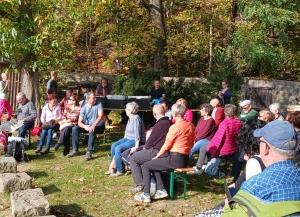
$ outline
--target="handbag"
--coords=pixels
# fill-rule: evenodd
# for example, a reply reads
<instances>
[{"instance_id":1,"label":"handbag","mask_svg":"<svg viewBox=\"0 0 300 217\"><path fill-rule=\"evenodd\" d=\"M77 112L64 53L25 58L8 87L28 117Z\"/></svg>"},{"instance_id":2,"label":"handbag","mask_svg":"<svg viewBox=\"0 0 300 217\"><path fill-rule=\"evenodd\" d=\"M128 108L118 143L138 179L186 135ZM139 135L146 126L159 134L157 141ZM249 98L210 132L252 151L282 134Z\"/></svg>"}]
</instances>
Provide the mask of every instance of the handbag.
<instances>
[{"instance_id":1,"label":"handbag","mask_svg":"<svg viewBox=\"0 0 300 217\"><path fill-rule=\"evenodd\" d=\"M32 129L31 134L31 135L35 136L39 136L42 130L42 127L38 126L36 126Z\"/></svg>"}]
</instances>

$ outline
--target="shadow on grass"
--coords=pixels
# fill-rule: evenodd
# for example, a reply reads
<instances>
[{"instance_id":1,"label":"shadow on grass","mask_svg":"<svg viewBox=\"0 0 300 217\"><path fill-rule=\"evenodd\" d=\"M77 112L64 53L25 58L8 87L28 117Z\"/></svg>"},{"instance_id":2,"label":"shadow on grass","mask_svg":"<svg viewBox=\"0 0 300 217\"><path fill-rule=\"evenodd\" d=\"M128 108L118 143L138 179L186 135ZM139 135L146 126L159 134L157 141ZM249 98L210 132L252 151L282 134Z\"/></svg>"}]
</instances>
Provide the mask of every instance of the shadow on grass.
<instances>
[{"instance_id":1,"label":"shadow on grass","mask_svg":"<svg viewBox=\"0 0 300 217\"><path fill-rule=\"evenodd\" d=\"M33 160L47 160L54 159L55 157L54 153L52 152L51 152L47 154L27 154L28 159L30 160L28 161Z\"/></svg>"},{"instance_id":2,"label":"shadow on grass","mask_svg":"<svg viewBox=\"0 0 300 217\"><path fill-rule=\"evenodd\" d=\"M51 208L50 213L58 217L84 217L93 217L93 216L86 214L82 207L77 204L70 204L66 205L61 205L51 206Z\"/></svg>"},{"instance_id":3,"label":"shadow on grass","mask_svg":"<svg viewBox=\"0 0 300 217\"><path fill-rule=\"evenodd\" d=\"M44 187L42 187L44 193L47 195L57 192L61 192L61 188L60 190L57 186L56 188L56 185L52 184L51 185Z\"/></svg>"},{"instance_id":4,"label":"shadow on grass","mask_svg":"<svg viewBox=\"0 0 300 217\"><path fill-rule=\"evenodd\" d=\"M28 172L27 172L30 177L37 178L44 177L48 177L48 174L46 172L42 171L30 171Z\"/></svg>"}]
</instances>

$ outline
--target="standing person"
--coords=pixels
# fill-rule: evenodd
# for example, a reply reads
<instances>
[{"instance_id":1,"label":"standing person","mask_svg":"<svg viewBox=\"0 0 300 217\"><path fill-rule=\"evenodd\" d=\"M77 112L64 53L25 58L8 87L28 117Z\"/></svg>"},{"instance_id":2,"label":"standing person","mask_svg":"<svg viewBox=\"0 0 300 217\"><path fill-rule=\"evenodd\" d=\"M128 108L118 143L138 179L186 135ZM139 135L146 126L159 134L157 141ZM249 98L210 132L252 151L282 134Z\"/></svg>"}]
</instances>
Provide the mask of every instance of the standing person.
<instances>
[{"instance_id":1,"label":"standing person","mask_svg":"<svg viewBox=\"0 0 300 217\"><path fill-rule=\"evenodd\" d=\"M26 135L28 130L34 127L34 123L37 116L36 109L33 103L27 99L25 94L23 92L19 92L16 96L16 99L19 105L16 111L16 116L18 121L22 120L24 121L23 126L18 129L19 135L17 136L24 138L25 138Z\"/></svg>"},{"instance_id":2,"label":"standing person","mask_svg":"<svg viewBox=\"0 0 300 217\"><path fill-rule=\"evenodd\" d=\"M229 87L229 82L227 80L223 80L222 83L222 89L223 90L219 91L218 96L222 99L223 103L223 105L230 104L232 95L232 93Z\"/></svg>"},{"instance_id":3,"label":"standing person","mask_svg":"<svg viewBox=\"0 0 300 217\"><path fill-rule=\"evenodd\" d=\"M102 78L101 81L102 82L98 84L96 90L96 95L99 96L105 96L110 94L111 93L111 89L108 82L108 79L104 78Z\"/></svg>"},{"instance_id":4,"label":"standing person","mask_svg":"<svg viewBox=\"0 0 300 217\"><path fill-rule=\"evenodd\" d=\"M160 102L164 101L166 97L166 93L164 88L161 87L160 80L155 80L154 83L153 87L150 92L150 96L152 101L151 100L151 105L155 105L160 103Z\"/></svg>"},{"instance_id":5,"label":"standing person","mask_svg":"<svg viewBox=\"0 0 300 217\"><path fill-rule=\"evenodd\" d=\"M79 140L79 134L82 133L88 133L88 144L87 151L85 156L85 160L91 160L94 149L95 138L97 133L103 133L105 128L105 124L103 120L102 121L103 115L103 109L101 103L97 103L95 94L93 92L89 92L87 96L87 101L81 109L78 122L78 126L74 126L72 129L72 146L73 150L68 155L68 157L72 157L78 154Z\"/></svg>"},{"instance_id":6,"label":"standing person","mask_svg":"<svg viewBox=\"0 0 300 217\"><path fill-rule=\"evenodd\" d=\"M144 186L143 193L135 195L134 199L138 201L145 202L151 202L150 193L150 173L154 172L157 184L157 190L152 199L159 199L164 198L169 196L164 186L161 175L161 171L166 171L169 169L174 169L179 168L186 167L189 159L189 154L191 149L193 145L194 135L194 131L195 129L192 123L184 120L183 116L186 108L183 104L174 104L171 109L172 111L172 116L175 117L176 121L169 129L167 134L166 139L164 144L156 156L151 160L143 164L142 170L143 178L143 182Z\"/></svg>"},{"instance_id":7,"label":"standing person","mask_svg":"<svg viewBox=\"0 0 300 217\"><path fill-rule=\"evenodd\" d=\"M4 111L5 110L6 110L8 114L7 121L11 120L13 111L9 103L8 98L9 84L10 80L8 80L8 75L5 73L1 73L2 81L0 81L0 122L1 124L2 115Z\"/></svg>"},{"instance_id":8,"label":"standing person","mask_svg":"<svg viewBox=\"0 0 300 217\"><path fill-rule=\"evenodd\" d=\"M43 107L41 117L42 127L42 131L40 136L40 140L37 148L34 153L48 154L49 152L52 141L53 132L59 128L58 122L61 118L62 117L61 113L61 109L58 103L57 99L53 98L54 99L49 100L47 104ZM46 140L45 148L43 148L45 141Z\"/></svg>"},{"instance_id":9,"label":"standing person","mask_svg":"<svg viewBox=\"0 0 300 217\"><path fill-rule=\"evenodd\" d=\"M47 83L47 93L57 93L58 89L58 84L56 80L57 80L57 73L55 71L51 71L50 74L51 76Z\"/></svg>"}]
</instances>

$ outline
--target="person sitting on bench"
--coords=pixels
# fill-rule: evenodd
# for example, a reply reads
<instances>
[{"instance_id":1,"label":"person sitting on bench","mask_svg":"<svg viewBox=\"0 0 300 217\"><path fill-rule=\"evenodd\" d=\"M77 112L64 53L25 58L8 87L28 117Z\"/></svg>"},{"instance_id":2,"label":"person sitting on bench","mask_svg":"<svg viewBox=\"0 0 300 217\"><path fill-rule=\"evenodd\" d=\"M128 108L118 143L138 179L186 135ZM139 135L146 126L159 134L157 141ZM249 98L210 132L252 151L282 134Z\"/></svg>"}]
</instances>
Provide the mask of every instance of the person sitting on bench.
<instances>
[{"instance_id":1,"label":"person sitting on bench","mask_svg":"<svg viewBox=\"0 0 300 217\"><path fill-rule=\"evenodd\" d=\"M159 199L163 198L168 197L168 194L164 187L161 175L161 171L166 171L170 169L174 169L179 168L186 167L189 159L189 154L194 142L194 135L195 127L191 122L187 121L183 118L186 108L183 104L174 104L172 107L172 115L176 120L174 124L170 127L166 137L166 140L164 144L157 155L150 161L144 163L142 168L143 182L144 188L143 193L135 195L134 199L138 201L147 202L151 202L150 193L150 173L153 172L155 176L157 185L157 190L152 199Z\"/></svg>"},{"instance_id":2,"label":"person sitting on bench","mask_svg":"<svg viewBox=\"0 0 300 217\"><path fill-rule=\"evenodd\" d=\"M87 151L85 157L86 160L91 160L94 149L94 145L96 134L100 134L104 132L105 128L105 124L103 120L103 109L101 103L96 103L96 97L94 93L93 92L89 92L87 96L87 101L85 105L81 108L78 122L78 126L74 126L72 129L72 146L73 150L66 156L71 157L72 157L78 154L79 140L79 134L82 133L88 133L88 144Z\"/></svg>"}]
</instances>

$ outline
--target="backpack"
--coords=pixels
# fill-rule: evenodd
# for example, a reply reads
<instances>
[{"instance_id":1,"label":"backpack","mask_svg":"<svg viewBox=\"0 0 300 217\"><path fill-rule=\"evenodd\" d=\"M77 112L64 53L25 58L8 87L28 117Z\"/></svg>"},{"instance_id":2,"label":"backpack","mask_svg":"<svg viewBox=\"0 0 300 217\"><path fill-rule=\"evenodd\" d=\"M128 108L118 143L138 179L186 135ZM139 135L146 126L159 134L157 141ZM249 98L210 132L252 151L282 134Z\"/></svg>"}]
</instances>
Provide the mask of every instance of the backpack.
<instances>
[{"instance_id":1,"label":"backpack","mask_svg":"<svg viewBox=\"0 0 300 217\"><path fill-rule=\"evenodd\" d=\"M214 176L218 175L219 170L219 166L221 162L221 159L219 158L212 158L207 164L205 168L204 172L209 175Z\"/></svg>"},{"instance_id":2,"label":"backpack","mask_svg":"<svg viewBox=\"0 0 300 217\"><path fill-rule=\"evenodd\" d=\"M300 212L300 201L282 201L278 202L264 203L259 200L245 191L239 190L238 192L229 203L229 206L225 206L223 214L220 216L225 217L231 217L235 216L242 217L268 217L291 216L299 216Z\"/></svg>"},{"instance_id":3,"label":"backpack","mask_svg":"<svg viewBox=\"0 0 300 217\"><path fill-rule=\"evenodd\" d=\"M23 161L27 159L26 158L24 151L25 151L25 146L27 146L25 139L18 137L9 137L8 143L6 156L10 157L14 157L17 162Z\"/></svg>"}]
</instances>

